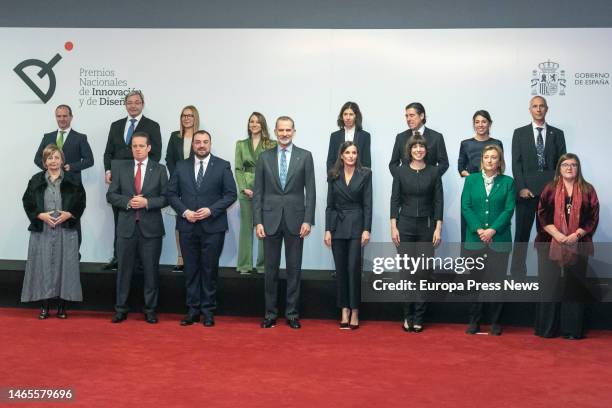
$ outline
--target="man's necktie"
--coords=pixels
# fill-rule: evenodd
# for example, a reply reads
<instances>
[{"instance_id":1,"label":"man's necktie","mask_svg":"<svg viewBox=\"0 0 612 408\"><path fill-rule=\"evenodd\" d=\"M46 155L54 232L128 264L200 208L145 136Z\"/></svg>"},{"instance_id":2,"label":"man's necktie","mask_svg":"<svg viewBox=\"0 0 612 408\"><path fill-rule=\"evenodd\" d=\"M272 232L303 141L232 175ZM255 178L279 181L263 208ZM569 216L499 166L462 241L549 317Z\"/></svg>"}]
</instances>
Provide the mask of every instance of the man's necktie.
<instances>
[{"instance_id":1,"label":"man's necktie","mask_svg":"<svg viewBox=\"0 0 612 408\"><path fill-rule=\"evenodd\" d=\"M135 129L135 125L136 119L133 118L129 120L131 122L127 132L125 140L127 146L131 144L131 139Z\"/></svg>"},{"instance_id":2,"label":"man's necktie","mask_svg":"<svg viewBox=\"0 0 612 408\"><path fill-rule=\"evenodd\" d=\"M140 195L141 194L142 174L141 170L143 162L138 162L137 165L138 166L134 180L134 190L136 195ZM140 216L140 210L136 210L136 220L139 220Z\"/></svg>"},{"instance_id":3,"label":"man's necktie","mask_svg":"<svg viewBox=\"0 0 612 408\"><path fill-rule=\"evenodd\" d=\"M63 148L64 140L64 136L66 132L62 130L60 130L59 134L56 141L56 144L61 151Z\"/></svg>"},{"instance_id":4,"label":"man's necktie","mask_svg":"<svg viewBox=\"0 0 612 408\"><path fill-rule=\"evenodd\" d=\"M542 133L543 128L541 127L537 127L536 130L538 131L536 148L537 152L537 156L538 168L539 172L544 170L545 163L544 152L544 145Z\"/></svg>"},{"instance_id":5,"label":"man's necktie","mask_svg":"<svg viewBox=\"0 0 612 408\"><path fill-rule=\"evenodd\" d=\"M199 167L197 176L196 181L197 188L199 189L202 183L203 179L204 170L203 165L203 160L200 160L200 167Z\"/></svg>"},{"instance_id":6,"label":"man's necktie","mask_svg":"<svg viewBox=\"0 0 612 408\"><path fill-rule=\"evenodd\" d=\"M286 149L282 149L281 151L280 170L280 175L279 173L280 178L281 186L284 191L286 182L287 174L287 166Z\"/></svg>"}]
</instances>

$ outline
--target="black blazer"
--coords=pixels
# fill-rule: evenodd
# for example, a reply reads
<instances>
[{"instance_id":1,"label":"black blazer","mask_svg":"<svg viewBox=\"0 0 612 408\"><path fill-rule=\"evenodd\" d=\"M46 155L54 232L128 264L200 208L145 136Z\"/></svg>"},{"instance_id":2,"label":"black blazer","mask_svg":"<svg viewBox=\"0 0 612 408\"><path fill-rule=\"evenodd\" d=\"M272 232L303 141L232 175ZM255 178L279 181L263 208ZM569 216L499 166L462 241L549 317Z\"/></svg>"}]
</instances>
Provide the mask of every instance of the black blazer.
<instances>
[{"instance_id":1,"label":"black blazer","mask_svg":"<svg viewBox=\"0 0 612 408\"><path fill-rule=\"evenodd\" d=\"M449 163L443 135L425 126L424 135L427 145L427 154L425 160L428 165L437 166L441 177L446 172L449 167ZM400 164L407 165L409 161L404 152L406 144L413 131L409 129L400 133L396 137L391 159L389 163L389 168L392 175L394 175L397 168Z\"/></svg>"},{"instance_id":2,"label":"black blazer","mask_svg":"<svg viewBox=\"0 0 612 408\"><path fill-rule=\"evenodd\" d=\"M111 170L111 162L114 160L128 160L133 159L131 147L125 143L124 132L128 118L126 117L112 123L110 128L104 155L104 165L105 171ZM151 150L149 153L149 158L158 163L161 158L161 150L162 146L160 128L158 123L143 116L135 128L135 132L139 131L143 131L149 134L151 145Z\"/></svg>"},{"instance_id":3,"label":"black blazer","mask_svg":"<svg viewBox=\"0 0 612 408\"><path fill-rule=\"evenodd\" d=\"M197 227L201 228L204 232L212 233L225 232L228 228L226 209L237 200L237 190L229 162L211 154L200 189L197 188L194 167L195 156L178 162L169 184L167 196L170 204L177 214L177 229L181 232L190 232ZM181 215L187 210L195 211L205 207L209 208L212 214L207 218L192 224Z\"/></svg>"},{"instance_id":4,"label":"black blazer","mask_svg":"<svg viewBox=\"0 0 612 408\"><path fill-rule=\"evenodd\" d=\"M62 210L70 212L74 218L68 220L63 223L63 227L71 229L75 228L85 209L86 203L86 194L79 177L75 174L65 172L64 177L60 185L60 190L62 201ZM36 174L30 179L26 190L22 199L24 209L31 223L28 228L28 231L43 232L43 221L37 218L38 214L44 212L44 193L47 187L47 182L45 178L45 170Z\"/></svg>"},{"instance_id":5,"label":"black blazer","mask_svg":"<svg viewBox=\"0 0 612 408\"><path fill-rule=\"evenodd\" d=\"M183 149L183 143L184 139L180 135L180 131L175 131L171 133L167 148L165 160L166 164L171 177L174 172L177 162L188 158L189 157L183 157L184 154ZM194 157L193 149L190 149L190 153L189 158Z\"/></svg>"},{"instance_id":6,"label":"black blazer","mask_svg":"<svg viewBox=\"0 0 612 408\"><path fill-rule=\"evenodd\" d=\"M81 171L93 166L94 162L93 154L86 135L71 129L67 136L65 137L62 149L65 157L65 164L70 165L70 172L80 175ZM56 144L57 134L57 130L49 133L44 134L43 138L37 151L34 158L34 163L44 171L42 160L42 154L45 147L50 144Z\"/></svg>"},{"instance_id":7,"label":"black blazer","mask_svg":"<svg viewBox=\"0 0 612 408\"><path fill-rule=\"evenodd\" d=\"M557 163L561 155L566 154L566 145L563 131L547 124L544 153L545 159L544 171L538 171L537 152L532 124L531 123L523 127L515 129L512 140L512 170L517 194L522 188L527 188L536 196L540 195L546 184L554 178Z\"/></svg>"},{"instance_id":8,"label":"black blazer","mask_svg":"<svg viewBox=\"0 0 612 408\"><path fill-rule=\"evenodd\" d=\"M348 185L346 183L343 169L337 179L328 179L328 188L326 214L326 225L325 230L332 232L332 239L351 239L360 238L363 231L371 231L372 215L372 173L369 169L365 168L364 169L355 171Z\"/></svg>"},{"instance_id":9,"label":"black blazer","mask_svg":"<svg viewBox=\"0 0 612 408\"><path fill-rule=\"evenodd\" d=\"M266 234L270 235L277 233L283 217L291 234L298 235L302 224L307 223L312 226L315 222L316 190L313 159L311 152L293 145L287 175L285 189L281 189L278 161L278 148L269 149L261 153L256 165L253 204L253 211L254 225L263 224Z\"/></svg>"},{"instance_id":10,"label":"black blazer","mask_svg":"<svg viewBox=\"0 0 612 408\"><path fill-rule=\"evenodd\" d=\"M359 154L359 158L362 165L371 169L371 152L370 148L371 138L370 134L364 130L357 130L356 128L354 136L354 142L357 146ZM335 163L338 157L340 147L345 140L345 129L341 129L330 134L330 138L327 159L327 171L329 172Z\"/></svg>"},{"instance_id":11,"label":"black blazer","mask_svg":"<svg viewBox=\"0 0 612 408\"><path fill-rule=\"evenodd\" d=\"M134 160L128 160L113 162L112 173L112 181L106 196L109 204L118 209L117 236L128 238L133 236L136 223L136 211L139 211L139 225L143 236L149 238L162 237L165 233L161 212L161 209L167 205L166 193L168 177L165 166L152 160L148 161L141 193L148 201L147 207L139 210L128 208L128 204L135 194L134 181Z\"/></svg>"},{"instance_id":12,"label":"black blazer","mask_svg":"<svg viewBox=\"0 0 612 408\"><path fill-rule=\"evenodd\" d=\"M391 206L391 214L390 218L397 220L397 226L401 234L408 233L402 228L407 222L401 222L402 218L419 217L431 217L434 221L443 220L443 189L439 167L427 165L423 170L415 171L407 164L398 168L394 177L392 188L392 193L390 202Z\"/></svg>"}]
</instances>

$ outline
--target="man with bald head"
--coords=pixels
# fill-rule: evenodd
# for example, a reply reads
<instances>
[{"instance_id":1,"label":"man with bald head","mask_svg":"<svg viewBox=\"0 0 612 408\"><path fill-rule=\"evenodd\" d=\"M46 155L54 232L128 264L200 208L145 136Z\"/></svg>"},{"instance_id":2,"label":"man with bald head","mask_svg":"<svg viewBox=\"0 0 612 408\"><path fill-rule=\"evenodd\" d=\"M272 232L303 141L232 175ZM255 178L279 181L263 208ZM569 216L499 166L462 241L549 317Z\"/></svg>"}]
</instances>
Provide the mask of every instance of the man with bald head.
<instances>
[{"instance_id":1,"label":"man with bald head","mask_svg":"<svg viewBox=\"0 0 612 408\"><path fill-rule=\"evenodd\" d=\"M566 153L566 145L563 131L546 123L546 115L548 111L548 107L546 99L540 96L534 96L529 102L529 111L532 117L532 122L526 126L515 129L512 141L512 168L517 194L515 244L511 268L513 276L521 277L526 275L526 244L529 240L534 221L540 195L545 185L553 179L557 163L560 156Z\"/></svg>"}]
</instances>

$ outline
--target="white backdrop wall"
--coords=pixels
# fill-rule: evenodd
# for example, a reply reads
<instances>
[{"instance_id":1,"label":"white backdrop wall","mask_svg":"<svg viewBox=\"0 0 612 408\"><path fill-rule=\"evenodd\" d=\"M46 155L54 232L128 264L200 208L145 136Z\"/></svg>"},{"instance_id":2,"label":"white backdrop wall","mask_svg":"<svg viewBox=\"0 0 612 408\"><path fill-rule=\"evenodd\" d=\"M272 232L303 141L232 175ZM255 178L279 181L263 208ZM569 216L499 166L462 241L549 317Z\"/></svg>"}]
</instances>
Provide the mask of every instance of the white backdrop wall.
<instances>
[{"instance_id":1,"label":"white backdrop wall","mask_svg":"<svg viewBox=\"0 0 612 408\"><path fill-rule=\"evenodd\" d=\"M404 106L416 100L426 105L428 126L444 134L451 167L443 178L445 201L443 239L449 243L459 241L459 201L463 183L456 170L460 140L472 137L471 116L477 109L488 109L494 121L491 135L503 141L509 165L512 129L529 123L528 102L532 95L531 80L540 63L550 60L558 64L557 75L563 70L566 81L565 95L547 95L549 105L548 122L564 130L568 149L582 157L585 177L595 185L602 205L597 242L610 242L610 197L609 170L612 93L609 74L612 70L612 29L322 30L321 30L241 29L63 29L1 28L0 110L3 119L2 208L4 219L1 237L0 259L26 259L29 232L20 200L28 180L37 170L32 159L44 132L55 130L54 107L63 102L72 106L74 113L73 128L87 134L97 163L82 174L88 197L83 220L82 261L103 262L112 254L112 212L106 201L102 159L110 123L126 115L123 105L99 105L87 105L87 96L79 95L85 90L142 89L145 95L145 115L161 124L164 157L170 132L178 129L180 109L192 103L200 110L202 127L213 133L213 154L234 162L235 141L246 137L246 122L252 110L263 112L272 128L275 117L286 114L295 118L297 133L294 143L313 152L317 182L316 225L305 243L304 269L332 269L331 252L322 244L326 190L325 162L330 131L337 130L335 123L341 105L349 99L358 102L364 115L364 128L372 134L374 200L373 241L389 241L389 199L392 181L387 167L396 134L405 129ZM49 103L43 104L12 70L21 61L32 58L48 62L57 53L63 57L53 68L58 86ZM229 209L230 228L221 261L222 266L235 266L239 208L237 203ZM164 214L166 228L161 263L172 264L176 261L173 217ZM122 86L83 85L82 80L125 80ZM83 76L86 70L112 71L114 76ZM604 79L597 83L575 82L594 73ZM49 86L47 77L36 81L43 90ZM68 40L75 46L70 52L63 47ZM32 67L29 77L34 78L39 69Z\"/></svg>"}]
</instances>

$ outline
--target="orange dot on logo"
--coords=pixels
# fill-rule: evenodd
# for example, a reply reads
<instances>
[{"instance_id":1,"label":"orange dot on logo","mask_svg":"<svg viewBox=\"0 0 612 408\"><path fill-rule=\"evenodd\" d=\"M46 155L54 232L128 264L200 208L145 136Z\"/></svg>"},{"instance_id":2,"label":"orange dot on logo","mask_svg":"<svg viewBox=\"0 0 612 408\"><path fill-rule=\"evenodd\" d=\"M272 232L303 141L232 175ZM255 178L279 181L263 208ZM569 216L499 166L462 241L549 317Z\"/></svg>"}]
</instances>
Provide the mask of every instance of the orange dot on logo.
<instances>
[{"instance_id":1,"label":"orange dot on logo","mask_svg":"<svg viewBox=\"0 0 612 408\"><path fill-rule=\"evenodd\" d=\"M73 49L74 45L71 41L67 41L64 45L64 47L67 51L71 51Z\"/></svg>"}]
</instances>

